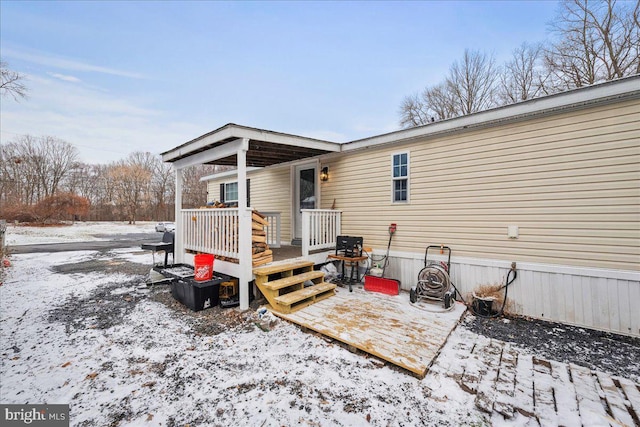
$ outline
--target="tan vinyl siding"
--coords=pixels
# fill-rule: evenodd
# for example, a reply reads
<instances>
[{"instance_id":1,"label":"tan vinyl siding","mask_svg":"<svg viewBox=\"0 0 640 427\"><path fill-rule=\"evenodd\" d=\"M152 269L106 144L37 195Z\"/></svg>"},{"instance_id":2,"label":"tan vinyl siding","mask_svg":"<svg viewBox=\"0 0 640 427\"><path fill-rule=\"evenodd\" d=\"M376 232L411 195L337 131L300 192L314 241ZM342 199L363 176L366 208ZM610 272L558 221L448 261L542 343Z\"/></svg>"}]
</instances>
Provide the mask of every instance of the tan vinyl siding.
<instances>
[{"instance_id":1,"label":"tan vinyl siding","mask_svg":"<svg viewBox=\"0 0 640 427\"><path fill-rule=\"evenodd\" d=\"M260 211L277 211L281 213L281 236L284 241L291 241L291 188L290 167L274 168L252 173L248 176L251 180L251 201L252 207Z\"/></svg>"},{"instance_id":2,"label":"tan vinyl siding","mask_svg":"<svg viewBox=\"0 0 640 427\"><path fill-rule=\"evenodd\" d=\"M219 201L221 200L220 184L228 182L234 182L236 178L224 178L222 179L211 180L207 181L207 202L209 203Z\"/></svg>"},{"instance_id":3,"label":"tan vinyl siding","mask_svg":"<svg viewBox=\"0 0 640 427\"><path fill-rule=\"evenodd\" d=\"M398 231L392 242L392 251L422 252L429 244L445 244L452 247L454 255L484 258L630 270L640 270L640 101L631 101L623 104L605 106L405 144L394 144L349 152L321 162L330 169L330 180L322 185L322 208L329 208L335 199L337 209L343 210L342 230L344 234L365 236L365 245L386 250L389 222L398 223ZM391 154L406 151L410 153L410 204L391 203ZM507 225L519 226L519 238L515 240L507 238Z\"/></svg>"},{"instance_id":4,"label":"tan vinyl siding","mask_svg":"<svg viewBox=\"0 0 640 427\"><path fill-rule=\"evenodd\" d=\"M250 181L250 198L251 206L259 211L272 212L281 212L281 235L283 240L287 241L291 240L291 190L290 166L280 168L271 168L254 172L250 172L247 176ZM230 176L219 179L208 181L208 202L220 200L220 184L237 181L236 176Z\"/></svg>"}]
</instances>

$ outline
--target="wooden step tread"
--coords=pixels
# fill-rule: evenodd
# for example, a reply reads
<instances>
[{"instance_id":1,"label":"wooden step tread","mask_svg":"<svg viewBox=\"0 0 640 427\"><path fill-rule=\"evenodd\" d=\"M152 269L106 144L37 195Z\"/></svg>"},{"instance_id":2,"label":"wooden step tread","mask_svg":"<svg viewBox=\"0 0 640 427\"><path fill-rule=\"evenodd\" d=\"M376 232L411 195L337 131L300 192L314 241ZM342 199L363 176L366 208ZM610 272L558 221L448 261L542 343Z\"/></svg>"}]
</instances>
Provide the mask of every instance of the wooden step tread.
<instances>
[{"instance_id":1,"label":"wooden step tread","mask_svg":"<svg viewBox=\"0 0 640 427\"><path fill-rule=\"evenodd\" d=\"M293 270L301 268L313 266L315 264L311 261L300 261L270 266L261 267L253 269L253 274L256 275L265 276L282 272L287 271Z\"/></svg>"},{"instance_id":2,"label":"wooden step tread","mask_svg":"<svg viewBox=\"0 0 640 427\"><path fill-rule=\"evenodd\" d=\"M283 295L275 298L275 301L282 305L289 306L295 303L325 292L335 289L337 285L330 283L322 282L322 283Z\"/></svg>"},{"instance_id":3,"label":"wooden step tread","mask_svg":"<svg viewBox=\"0 0 640 427\"><path fill-rule=\"evenodd\" d=\"M264 283L261 286L271 290L276 290L284 288L296 284L303 283L308 280L311 280L324 277L324 273L320 271L310 271L304 273Z\"/></svg>"}]
</instances>

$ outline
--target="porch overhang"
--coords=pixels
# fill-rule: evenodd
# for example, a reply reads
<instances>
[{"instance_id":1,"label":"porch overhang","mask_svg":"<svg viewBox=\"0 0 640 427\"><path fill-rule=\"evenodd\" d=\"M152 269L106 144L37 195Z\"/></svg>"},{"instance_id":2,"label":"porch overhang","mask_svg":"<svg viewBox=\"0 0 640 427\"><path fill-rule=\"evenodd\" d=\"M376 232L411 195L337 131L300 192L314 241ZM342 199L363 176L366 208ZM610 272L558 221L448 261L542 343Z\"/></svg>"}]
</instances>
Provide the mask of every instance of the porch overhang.
<instances>
[{"instance_id":1,"label":"porch overhang","mask_svg":"<svg viewBox=\"0 0 640 427\"><path fill-rule=\"evenodd\" d=\"M229 166L237 166L237 147L238 141L248 140L246 167L264 167L303 159L333 152L339 152L341 144L327 141L253 128L232 124L228 124L220 128L196 138L162 154L162 161L172 163L178 169L197 164L207 164Z\"/></svg>"}]
</instances>

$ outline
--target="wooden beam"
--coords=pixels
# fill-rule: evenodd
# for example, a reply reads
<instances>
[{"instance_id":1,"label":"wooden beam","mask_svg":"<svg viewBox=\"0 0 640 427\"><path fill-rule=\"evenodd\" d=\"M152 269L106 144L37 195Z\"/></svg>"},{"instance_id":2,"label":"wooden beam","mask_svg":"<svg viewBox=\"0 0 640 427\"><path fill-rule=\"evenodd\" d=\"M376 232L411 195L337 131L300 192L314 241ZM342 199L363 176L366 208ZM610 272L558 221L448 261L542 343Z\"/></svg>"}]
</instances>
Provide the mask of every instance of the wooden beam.
<instances>
[{"instance_id":1,"label":"wooden beam","mask_svg":"<svg viewBox=\"0 0 640 427\"><path fill-rule=\"evenodd\" d=\"M184 260L184 225L182 221L182 194L183 180L182 171L174 168L175 172L175 206L174 210L176 230L175 229L174 252L173 256L174 260L174 263L182 263Z\"/></svg>"},{"instance_id":2,"label":"wooden beam","mask_svg":"<svg viewBox=\"0 0 640 427\"><path fill-rule=\"evenodd\" d=\"M244 139L237 139L219 146L195 153L174 162L174 167L177 169L182 169L186 167L196 165L208 163L213 161L231 156L238 153L239 150L248 149L248 140ZM246 170L246 158L243 166Z\"/></svg>"},{"instance_id":3,"label":"wooden beam","mask_svg":"<svg viewBox=\"0 0 640 427\"><path fill-rule=\"evenodd\" d=\"M238 244L240 272L239 277L239 288L240 310L246 310L249 308L249 283L251 280L252 263L251 210L247 206L246 164L246 157L249 146L249 139L243 138L240 144L234 145L237 149L238 191L239 238Z\"/></svg>"}]
</instances>

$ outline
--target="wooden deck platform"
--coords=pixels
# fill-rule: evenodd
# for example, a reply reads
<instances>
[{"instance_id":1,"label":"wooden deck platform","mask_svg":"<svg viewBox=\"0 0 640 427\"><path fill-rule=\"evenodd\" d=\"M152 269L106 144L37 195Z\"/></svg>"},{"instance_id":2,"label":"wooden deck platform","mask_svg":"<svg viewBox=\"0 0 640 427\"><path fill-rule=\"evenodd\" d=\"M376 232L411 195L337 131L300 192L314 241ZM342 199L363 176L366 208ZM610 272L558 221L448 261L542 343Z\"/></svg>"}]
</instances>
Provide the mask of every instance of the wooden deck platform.
<instances>
[{"instance_id":1,"label":"wooden deck platform","mask_svg":"<svg viewBox=\"0 0 640 427\"><path fill-rule=\"evenodd\" d=\"M397 296L392 296L356 289L351 293L346 288L338 288L335 295L291 314L272 312L277 316L337 340L403 368L423 378L431 363L467 308L461 304L456 304L453 310L445 311L440 306L424 302L410 303L408 294L402 293Z\"/></svg>"}]
</instances>

